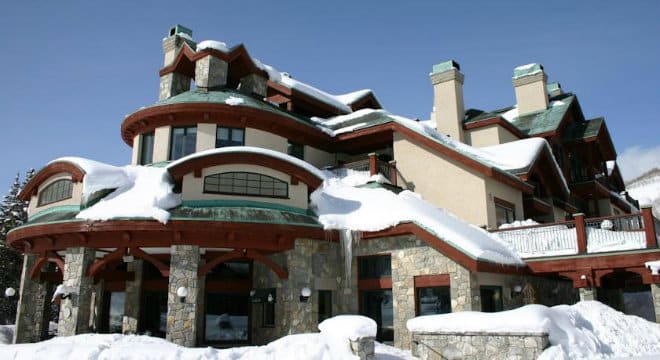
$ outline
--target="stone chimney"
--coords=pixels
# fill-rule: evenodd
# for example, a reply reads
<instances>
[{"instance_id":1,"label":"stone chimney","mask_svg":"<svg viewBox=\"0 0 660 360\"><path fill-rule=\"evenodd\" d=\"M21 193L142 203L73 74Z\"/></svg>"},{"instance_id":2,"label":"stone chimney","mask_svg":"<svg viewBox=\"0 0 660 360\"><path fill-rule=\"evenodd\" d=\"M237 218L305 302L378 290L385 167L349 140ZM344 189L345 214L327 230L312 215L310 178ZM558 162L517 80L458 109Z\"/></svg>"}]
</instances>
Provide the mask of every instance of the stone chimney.
<instances>
[{"instance_id":1,"label":"stone chimney","mask_svg":"<svg viewBox=\"0 0 660 360\"><path fill-rule=\"evenodd\" d=\"M164 67L171 65L174 61L182 46L188 46L194 51L196 47L196 43L192 39L192 30L177 24L170 29L167 37L163 39L162 45L164 54ZM160 82L159 101L176 95L186 91L190 90L191 77L175 72L171 72L160 77Z\"/></svg>"},{"instance_id":2,"label":"stone chimney","mask_svg":"<svg viewBox=\"0 0 660 360\"><path fill-rule=\"evenodd\" d=\"M533 63L514 68L512 80L516 97L519 116L544 110L548 108L548 104L547 77L541 64Z\"/></svg>"},{"instance_id":3,"label":"stone chimney","mask_svg":"<svg viewBox=\"0 0 660 360\"><path fill-rule=\"evenodd\" d=\"M464 76L460 71L460 65L452 59L433 66L430 76L434 89L433 111L430 118L436 122L436 129L441 132L448 135L455 140L463 142L464 140L463 126L464 112L463 89Z\"/></svg>"}]
</instances>

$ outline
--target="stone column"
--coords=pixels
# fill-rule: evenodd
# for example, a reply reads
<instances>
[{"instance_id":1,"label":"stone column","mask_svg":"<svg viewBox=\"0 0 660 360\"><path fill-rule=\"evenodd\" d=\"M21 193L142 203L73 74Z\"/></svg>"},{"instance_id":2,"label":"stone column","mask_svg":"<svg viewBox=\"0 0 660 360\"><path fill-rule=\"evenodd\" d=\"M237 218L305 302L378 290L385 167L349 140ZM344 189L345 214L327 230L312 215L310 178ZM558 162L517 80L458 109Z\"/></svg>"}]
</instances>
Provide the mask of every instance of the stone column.
<instances>
[{"instance_id":1,"label":"stone column","mask_svg":"<svg viewBox=\"0 0 660 360\"><path fill-rule=\"evenodd\" d=\"M589 301L596 300L597 294L597 289L588 287L586 288L579 288L579 291L580 301Z\"/></svg>"},{"instance_id":2,"label":"stone column","mask_svg":"<svg viewBox=\"0 0 660 360\"><path fill-rule=\"evenodd\" d=\"M264 98L267 94L267 79L259 75L255 74L250 74L241 78L239 91L248 95L256 94Z\"/></svg>"},{"instance_id":3,"label":"stone column","mask_svg":"<svg viewBox=\"0 0 660 360\"><path fill-rule=\"evenodd\" d=\"M95 250L88 248L78 247L76 248L67 248L65 258L65 266L63 276L63 283L70 289L71 293L70 297L61 301L58 327L58 336L70 336L83 333L87 333L91 331L90 317L92 312L91 305L92 292L94 291L93 278L86 276L87 270L95 258Z\"/></svg>"},{"instance_id":4,"label":"stone column","mask_svg":"<svg viewBox=\"0 0 660 360\"><path fill-rule=\"evenodd\" d=\"M477 297L480 293L479 289L479 285L475 274L470 273L470 271L460 266L456 266L456 271L451 271L450 288L451 306L452 312L463 311L481 311L481 299Z\"/></svg>"},{"instance_id":5,"label":"stone column","mask_svg":"<svg viewBox=\"0 0 660 360\"><path fill-rule=\"evenodd\" d=\"M29 279L29 270L37 260L38 255L25 255L22 272L19 293L19 298L13 343L28 343L40 341L43 333L47 331L48 325L48 320L45 315L50 299L47 299L48 288L48 284L37 279Z\"/></svg>"},{"instance_id":6,"label":"stone column","mask_svg":"<svg viewBox=\"0 0 660 360\"><path fill-rule=\"evenodd\" d=\"M167 340L179 345L184 346L191 347L195 346L197 332L198 308L198 270L200 258L199 246L187 245L171 245L171 258L169 282L167 322ZM177 294L177 290L180 286L188 289L188 294L183 303Z\"/></svg>"},{"instance_id":7,"label":"stone column","mask_svg":"<svg viewBox=\"0 0 660 360\"><path fill-rule=\"evenodd\" d=\"M140 306L142 283L142 277L144 264L142 260L135 260L127 264L127 272L133 272L134 276L133 281L126 281L124 315L122 321L122 334L136 334L138 330L138 322L140 311Z\"/></svg>"},{"instance_id":8,"label":"stone column","mask_svg":"<svg viewBox=\"0 0 660 360\"><path fill-rule=\"evenodd\" d=\"M653 304L654 306L656 323L660 323L660 284L656 283L650 284L650 285L652 296Z\"/></svg>"},{"instance_id":9,"label":"stone column","mask_svg":"<svg viewBox=\"0 0 660 360\"><path fill-rule=\"evenodd\" d=\"M312 258L314 247L313 240L305 239L296 239L295 244L295 248L287 254L287 266L289 273L289 278L285 283L281 299L285 302L284 313L280 314L276 314L276 316L288 317L288 333L292 334L312 332L316 332L317 328L316 323L318 318L314 318L312 309L314 301L310 299L306 302L301 302L300 297L301 289L308 286L312 291L312 296L316 296L316 292L314 288L314 279L312 271Z\"/></svg>"},{"instance_id":10,"label":"stone column","mask_svg":"<svg viewBox=\"0 0 660 360\"><path fill-rule=\"evenodd\" d=\"M99 332L101 325L101 315L103 311L103 303L105 287L105 281L101 278L94 286L94 290L92 293L91 308L92 306L93 312L91 321L92 323L92 328L94 332Z\"/></svg>"},{"instance_id":11,"label":"stone column","mask_svg":"<svg viewBox=\"0 0 660 360\"><path fill-rule=\"evenodd\" d=\"M195 62L195 80L197 88L214 88L226 85L228 72L228 63L212 55L207 55Z\"/></svg>"},{"instance_id":12,"label":"stone column","mask_svg":"<svg viewBox=\"0 0 660 360\"><path fill-rule=\"evenodd\" d=\"M163 100L190 90L191 77L185 75L173 72L160 76L159 100Z\"/></svg>"}]
</instances>

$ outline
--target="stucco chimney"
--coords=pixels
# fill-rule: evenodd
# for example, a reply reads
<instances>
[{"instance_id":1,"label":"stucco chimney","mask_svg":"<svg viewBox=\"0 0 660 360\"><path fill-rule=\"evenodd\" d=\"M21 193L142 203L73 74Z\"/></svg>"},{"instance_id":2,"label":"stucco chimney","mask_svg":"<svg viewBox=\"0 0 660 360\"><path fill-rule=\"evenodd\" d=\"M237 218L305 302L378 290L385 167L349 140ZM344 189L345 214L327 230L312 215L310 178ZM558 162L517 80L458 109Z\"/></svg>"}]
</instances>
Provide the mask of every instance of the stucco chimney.
<instances>
[{"instance_id":1,"label":"stucco chimney","mask_svg":"<svg viewBox=\"0 0 660 360\"><path fill-rule=\"evenodd\" d=\"M547 77L544 72L542 64L533 63L514 68L512 80L516 97L519 115L523 115L544 110L548 108Z\"/></svg>"},{"instance_id":2,"label":"stucco chimney","mask_svg":"<svg viewBox=\"0 0 660 360\"><path fill-rule=\"evenodd\" d=\"M464 142L463 124L464 112L463 89L464 76L460 71L460 65L452 59L433 66L430 76L434 89L434 108L430 118L436 122L436 129L456 140Z\"/></svg>"},{"instance_id":3,"label":"stucco chimney","mask_svg":"<svg viewBox=\"0 0 660 360\"><path fill-rule=\"evenodd\" d=\"M162 45L164 54L164 67L171 65L174 61L181 48L187 44L193 51L196 47L196 43L192 39L192 30L180 25L176 25L169 29L167 37L163 39ZM190 90L191 77L175 72L171 72L161 76L160 83L159 100L165 99Z\"/></svg>"}]
</instances>

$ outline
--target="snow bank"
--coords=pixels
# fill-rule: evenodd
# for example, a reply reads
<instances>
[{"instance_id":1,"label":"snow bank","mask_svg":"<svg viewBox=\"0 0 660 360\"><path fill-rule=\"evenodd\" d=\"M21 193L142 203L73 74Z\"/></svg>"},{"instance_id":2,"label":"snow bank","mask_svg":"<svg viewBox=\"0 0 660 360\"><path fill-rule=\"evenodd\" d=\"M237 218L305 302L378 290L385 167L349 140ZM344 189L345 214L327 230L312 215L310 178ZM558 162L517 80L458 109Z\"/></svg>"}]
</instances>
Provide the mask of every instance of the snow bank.
<instances>
[{"instance_id":1,"label":"snow bank","mask_svg":"<svg viewBox=\"0 0 660 360\"><path fill-rule=\"evenodd\" d=\"M231 96L225 100L225 103L229 105L234 106L239 105L244 103L244 99L239 97Z\"/></svg>"},{"instance_id":2,"label":"snow bank","mask_svg":"<svg viewBox=\"0 0 660 360\"><path fill-rule=\"evenodd\" d=\"M356 315L339 315L325 320L318 325L318 327L322 334L331 336L347 338L351 340L356 340L360 338L371 337L375 337L377 332L377 325L375 321L368 317Z\"/></svg>"},{"instance_id":3,"label":"snow bank","mask_svg":"<svg viewBox=\"0 0 660 360\"><path fill-rule=\"evenodd\" d=\"M334 178L324 181L323 185L310 195L311 202L310 207L314 210L325 229L360 231L377 231L406 222L414 222L448 243L461 250L474 258L503 264L520 265L524 264L521 259L500 240L482 229L467 223L445 210L437 208L423 200L418 194L408 191L397 194L384 189L354 188L352 180L347 180L350 186L341 179Z\"/></svg>"},{"instance_id":4,"label":"snow bank","mask_svg":"<svg viewBox=\"0 0 660 360\"><path fill-rule=\"evenodd\" d=\"M253 346L224 349L204 348L187 348L179 346L162 339L145 336L110 334L86 334L67 337L58 337L38 343L0 346L4 358L21 359L38 359L42 358L63 359L122 359L126 360L139 359L210 359L252 359L331 360L358 359L351 353L349 339L353 336L376 336L376 325L373 320L360 316L339 316L320 323L321 333L289 335L263 346ZM381 354L387 354L388 359L411 359L408 353L382 345L378 348ZM400 358L397 354L403 354Z\"/></svg>"},{"instance_id":5,"label":"snow bank","mask_svg":"<svg viewBox=\"0 0 660 360\"><path fill-rule=\"evenodd\" d=\"M461 332L505 332L548 333L551 346L544 351L538 359L589 359L613 357L643 356L660 353L660 324L651 323L639 317L626 315L596 301L586 301L572 306L561 305L550 308L540 305L528 305L517 309L495 313L461 312L438 315L422 316L407 321L407 329L416 332L452 331Z\"/></svg>"}]
</instances>

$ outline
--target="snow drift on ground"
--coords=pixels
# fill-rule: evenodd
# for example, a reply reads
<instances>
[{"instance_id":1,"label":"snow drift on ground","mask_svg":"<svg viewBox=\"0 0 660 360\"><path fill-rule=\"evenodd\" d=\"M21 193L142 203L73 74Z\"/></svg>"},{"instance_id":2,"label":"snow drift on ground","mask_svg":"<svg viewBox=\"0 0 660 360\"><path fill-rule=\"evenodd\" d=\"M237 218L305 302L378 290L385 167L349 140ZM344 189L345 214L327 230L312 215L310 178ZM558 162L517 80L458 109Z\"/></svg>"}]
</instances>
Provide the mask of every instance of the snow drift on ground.
<instances>
[{"instance_id":1,"label":"snow drift on ground","mask_svg":"<svg viewBox=\"0 0 660 360\"><path fill-rule=\"evenodd\" d=\"M254 359L329 360L358 359L350 350L349 339L351 335L360 336L375 336L376 326L373 320L361 316L345 315L328 319L319 325L320 333L299 334L286 336L264 346L253 346L224 349L204 348L187 348L176 345L162 339L145 336L110 334L112 335L90 334L55 338L35 344L25 344L6 346L0 346L3 357L15 359L122 359L126 360L137 359L230 359ZM410 353L380 344L376 348L376 359L386 360L405 359L414 359Z\"/></svg>"},{"instance_id":2,"label":"snow drift on ground","mask_svg":"<svg viewBox=\"0 0 660 360\"><path fill-rule=\"evenodd\" d=\"M517 309L495 313L465 312L417 317L408 321L407 328L411 331L425 332L432 331L453 331L466 332L473 331L496 332L515 332L548 333L551 346L544 351L538 359L589 359L656 355L660 355L660 324L649 322L636 316L626 315L596 301L584 301L571 306L561 305L549 308L541 305L528 305Z\"/></svg>"},{"instance_id":3,"label":"snow drift on ground","mask_svg":"<svg viewBox=\"0 0 660 360\"><path fill-rule=\"evenodd\" d=\"M356 188L354 179L349 176L343 179L335 178L328 179L310 196L311 205L325 229L361 231L378 231L405 222L413 222L475 258L498 263L517 265L523 264L522 260L501 241L487 232L460 219L446 210L438 208L423 200L418 194L408 191L397 194L381 188Z\"/></svg>"},{"instance_id":4,"label":"snow drift on ground","mask_svg":"<svg viewBox=\"0 0 660 360\"><path fill-rule=\"evenodd\" d=\"M120 217L141 217L155 219L164 224L169 220L170 214L165 210L178 206L181 202L180 196L172 192L173 184L165 168L160 168L140 166L130 166L118 167L82 158L70 157L56 159L52 162L69 162L82 169L85 173L83 180L83 204L99 191L116 189L114 191L90 207L81 211L76 217L80 219L95 220L107 220Z\"/></svg>"}]
</instances>

